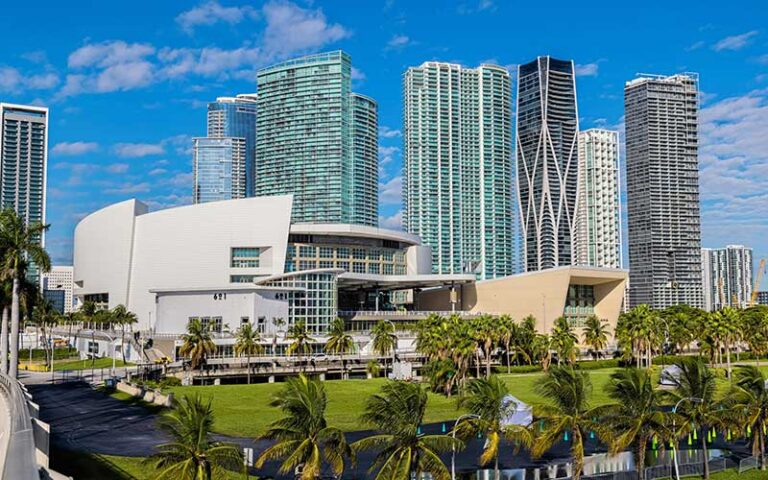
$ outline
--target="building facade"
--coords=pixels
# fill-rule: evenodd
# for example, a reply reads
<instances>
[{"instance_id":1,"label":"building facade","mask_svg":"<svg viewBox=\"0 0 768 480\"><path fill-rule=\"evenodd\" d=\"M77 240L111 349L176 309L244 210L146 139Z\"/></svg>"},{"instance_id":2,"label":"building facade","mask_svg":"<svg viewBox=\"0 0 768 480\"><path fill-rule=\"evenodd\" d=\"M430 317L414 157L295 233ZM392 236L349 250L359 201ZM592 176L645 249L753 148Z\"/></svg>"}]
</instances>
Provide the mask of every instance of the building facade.
<instances>
[{"instance_id":1,"label":"building facade","mask_svg":"<svg viewBox=\"0 0 768 480\"><path fill-rule=\"evenodd\" d=\"M759 305L768 305L768 291L758 291L756 297L756 304Z\"/></svg>"},{"instance_id":2,"label":"building facade","mask_svg":"<svg viewBox=\"0 0 768 480\"><path fill-rule=\"evenodd\" d=\"M627 214L628 220L628 243L630 271L630 306L646 304L654 308L663 308L678 304L686 304L696 307L703 307L700 215L698 169L698 76L693 73L669 76L643 76L628 82L625 87Z\"/></svg>"},{"instance_id":3,"label":"building facade","mask_svg":"<svg viewBox=\"0 0 768 480\"><path fill-rule=\"evenodd\" d=\"M247 190L247 146L244 139L231 137L202 137L193 139L194 190L193 195L193 203L200 203L245 198Z\"/></svg>"},{"instance_id":4,"label":"building facade","mask_svg":"<svg viewBox=\"0 0 768 480\"><path fill-rule=\"evenodd\" d=\"M404 229L419 236L432 249L434 273L470 273L481 279L501 277L515 273L511 132L511 85L508 70L491 64L472 69L449 63L427 62L420 66L409 68L404 75L404 165L403 173Z\"/></svg>"},{"instance_id":5,"label":"building facade","mask_svg":"<svg viewBox=\"0 0 768 480\"><path fill-rule=\"evenodd\" d=\"M573 61L556 59L545 56L518 67L516 150L516 173L520 220L522 230L524 265L526 271L532 271L574 264L575 223L578 193L578 155L577 148L578 114Z\"/></svg>"},{"instance_id":6,"label":"building facade","mask_svg":"<svg viewBox=\"0 0 768 480\"><path fill-rule=\"evenodd\" d=\"M35 222L45 223L48 144L48 109L44 107L0 103L0 207L12 209L25 220L27 224ZM28 277L36 283L39 279L39 270L32 264L28 272ZM40 241L45 246L44 233Z\"/></svg>"},{"instance_id":7,"label":"building facade","mask_svg":"<svg viewBox=\"0 0 768 480\"><path fill-rule=\"evenodd\" d=\"M243 94L236 97L221 97L208 105L207 120L207 136L193 139L194 186L193 194L193 203L198 203L243 198L254 195L255 187L255 148L257 107L255 94Z\"/></svg>"},{"instance_id":8,"label":"building facade","mask_svg":"<svg viewBox=\"0 0 768 480\"><path fill-rule=\"evenodd\" d=\"M610 268L622 268L622 235L621 231L620 198L619 132L600 129L591 129L579 132L578 141L579 169L579 196L576 220L576 264Z\"/></svg>"},{"instance_id":9,"label":"building facade","mask_svg":"<svg viewBox=\"0 0 768 480\"><path fill-rule=\"evenodd\" d=\"M48 295L52 299L61 299L60 308L56 308L62 313L69 313L75 310L75 306L73 292L73 266L52 266L50 271L41 275L41 285L44 295Z\"/></svg>"},{"instance_id":10,"label":"building facade","mask_svg":"<svg viewBox=\"0 0 768 480\"><path fill-rule=\"evenodd\" d=\"M341 50L297 58L258 71L257 166L256 196L268 196L290 194L294 196L293 221L320 223L355 223L374 226L378 224L378 195L371 189L370 178L378 178L378 145L372 144L370 134L378 130L375 101L351 93L351 58ZM358 120L364 124L355 125Z\"/></svg>"},{"instance_id":11,"label":"building facade","mask_svg":"<svg viewBox=\"0 0 768 480\"><path fill-rule=\"evenodd\" d=\"M738 308L746 308L751 300L753 284L753 268L752 249L741 245L729 245L724 248L712 249L702 247L701 260L704 306L704 310L715 311L727 306Z\"/></svg>"}]
</instances>

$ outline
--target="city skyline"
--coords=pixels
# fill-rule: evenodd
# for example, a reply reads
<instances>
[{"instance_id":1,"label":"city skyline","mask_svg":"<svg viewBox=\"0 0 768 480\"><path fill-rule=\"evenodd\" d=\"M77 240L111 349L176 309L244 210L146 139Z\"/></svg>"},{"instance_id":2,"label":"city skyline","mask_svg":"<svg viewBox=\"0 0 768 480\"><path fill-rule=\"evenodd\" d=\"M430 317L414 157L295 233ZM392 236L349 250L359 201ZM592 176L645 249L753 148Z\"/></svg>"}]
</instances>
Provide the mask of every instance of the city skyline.
<instances>
[{"instance_id":1,"label":"city skyline","mask_svg":"<svg viewBox=\"0 0 768 480\"><path fill-rule=\"evenodd\" d=\"M70 34L61 33L62 45L30 44L30 51L9 53L3 60L2 100L21 104L38 101L51 107L51 197L59 199L49 207L48 219L53 225L49 244L57 263L70 261L71 226L84 214L110 202L131 197L146 198L154 209L190 201L191 158L189 137L203 135L202 104L217 96L254 91L254 76L243 73L243 63L205 71L198 61L203 48L217 46L219 53L239 50L244 57L251 51L242 45L242 31L252 25L259 37L250 41L251 50L269 47L275 60L310 52L340 48L350 51L358 71L353 72L353 89L376 99L380 105L381 214L386 225L393 225L399 208L400 90L399 79L406 67L432 59L476 65L490 59L507 67L541 54L575 59L581 128L621 126L621 85L639 71L666 74L689 70L701 73L703 94L701 115L703 243L704 247L738 243L754 246L756 259L765 255L765 223L759 213L765 204L756 183L764 157L758 139L739 136L738 132L757 131L765 125L765 96L760 90L761 55L765 54L765 34L736 16L708 14L698 11L663 43L671 48L662 55L659 48L636 49L643 31L636 32L637 40L612 29L633 55L619 57L615 47L599 41L584 28L583 40L567 43L580 32L565 30L558 38L542 39L525 26L513 33L498 33L502 44L452 40L442 29L420 30L422 18L439 17L447 28L460 23L468 33L481 31L501 20L507 5L492 5L494 13L469 4L465 8L443 12L395 3L375 7L384 29L365 29L365 10L353 15L333 3L316 6L271 3L252 6L260 14L256 20L244 13L239 21L228 22L214 16L200 24L178 7L159 6L154 22L166 30L162 34L140 28L130 35L126 28L103 30L86 23ZM277 10L295 15L319 29L308 44L280 44L276 36L291 29L278 22ZM98 106L107 102L111 115L118 109L120 124L105 120ZM271 63L255 53L247 65L262 67ZM129 15L121 17L127 25L138 25L142 21ZM128 77L125 72L140 73L142 66L150 69L145 77ZM664 19L654 19L647 29L664 28ZM115 82L131 78L136 82L115 88ZM27 83L16 82L13 72L30 79ZM109 77L119 71L112 67L124 68L121 78ZM531 39L524 43L508 43L514 38ZM225 7L237 10L243 6L227 3ZM562 24L566 18L553 18L554 24ZM729 79L715 70L729 70ZM43 16L56 16L55 8ZM221 42L210 35L223 34ZM370 16L374 6L365 6Z\"/></svg>"}]
</instances>

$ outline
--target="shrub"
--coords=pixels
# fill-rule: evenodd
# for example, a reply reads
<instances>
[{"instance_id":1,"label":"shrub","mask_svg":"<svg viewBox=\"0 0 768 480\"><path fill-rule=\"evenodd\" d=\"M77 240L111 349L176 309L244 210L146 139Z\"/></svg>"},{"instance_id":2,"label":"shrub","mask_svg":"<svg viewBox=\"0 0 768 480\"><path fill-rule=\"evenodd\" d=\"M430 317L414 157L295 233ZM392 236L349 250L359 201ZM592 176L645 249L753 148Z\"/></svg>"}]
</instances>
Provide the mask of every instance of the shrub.
<instances>
[{"instance_id":1,"label":"shrub","mask_svg":"<svg viewBox=\"0 0 768 480\"><path fill-rule=\"evenodd\" d=\"M159 387L162 389L166 389L168 388L181 386L182 382L179 378L171 376L165 376L159 383Z\"/></svg>"}]
</instances>

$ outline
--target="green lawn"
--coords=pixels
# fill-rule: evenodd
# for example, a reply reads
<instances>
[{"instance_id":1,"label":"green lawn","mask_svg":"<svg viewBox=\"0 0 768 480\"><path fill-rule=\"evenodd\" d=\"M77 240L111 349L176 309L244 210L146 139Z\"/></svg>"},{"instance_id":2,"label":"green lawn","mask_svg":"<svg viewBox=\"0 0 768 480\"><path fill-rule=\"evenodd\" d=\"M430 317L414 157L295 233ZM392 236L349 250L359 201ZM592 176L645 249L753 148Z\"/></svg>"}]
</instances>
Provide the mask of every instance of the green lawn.
<instances>
[{"instance_id":1,"label":"green lawn","mask_svg":"<svg viewBox=\"0 0 768 480\"><path fill-rule=\"evenodd\" d=\"M75 370L88 370L92 368L96 370L104 368L106 369L112 367L113 361L111 358L97 358L94 363L91 359L80 360L82 359L58 362L54 361L54 371ZM122 359L117 359L115 363L116 367L130 366L135 365L129 362L123 363Z\"/></svg>"}]
</instances>

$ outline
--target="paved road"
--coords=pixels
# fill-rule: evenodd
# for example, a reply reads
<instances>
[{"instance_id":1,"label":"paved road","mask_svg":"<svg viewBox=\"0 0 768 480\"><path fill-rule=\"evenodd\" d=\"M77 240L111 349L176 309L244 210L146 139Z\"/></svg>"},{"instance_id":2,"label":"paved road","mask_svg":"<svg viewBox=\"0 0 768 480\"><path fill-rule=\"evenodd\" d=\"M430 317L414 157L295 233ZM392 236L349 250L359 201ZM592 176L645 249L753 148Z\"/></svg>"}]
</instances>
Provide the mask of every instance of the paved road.
<instances>
[{"instance_id":1,"label":"paved road","mask_svg":"<svg viewBox=\"0 0 768 480\"><path fill-rule=\"evenodd\" d=\"M155 452L155 446L168 440L165 434L156 427L156 416L143 407L114 399L92 389L87 383L35 384L30 380L28 387L34 398L41 408L41 419L51 425L51 444L58 449L77 450L103 454L145 457ZM553 461L566 462L569 444L561 442L544 458L534 461L524 452L514 456L510 446L501 449L500 464L504 469L543 466ZM483 445L483 440L472 440L464 451L457 454L457 471L474 472L478 467L476 462ZM366 478L365 470L373 461L372 455L363 453L358 459L358 466L346 470L345 478ZM259 452L267 446L268 442L245 438L216 435L216 439L236 443ZM451 423L424 426L424 433L437 433L452 427ZM277 463L270 463L258 473L262 476L277 476ZM352 442L370 434L370 432L352 432L347 435L348 441ZM588 452L601 451L595 440L587 441ZM744 449L734 444L714 444L714 448ZM450 455L443 455L446 465L450 465Z\"/></svg>"}]
</instances>

